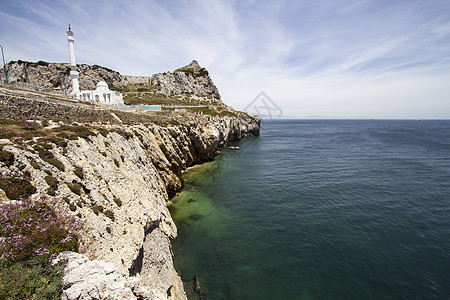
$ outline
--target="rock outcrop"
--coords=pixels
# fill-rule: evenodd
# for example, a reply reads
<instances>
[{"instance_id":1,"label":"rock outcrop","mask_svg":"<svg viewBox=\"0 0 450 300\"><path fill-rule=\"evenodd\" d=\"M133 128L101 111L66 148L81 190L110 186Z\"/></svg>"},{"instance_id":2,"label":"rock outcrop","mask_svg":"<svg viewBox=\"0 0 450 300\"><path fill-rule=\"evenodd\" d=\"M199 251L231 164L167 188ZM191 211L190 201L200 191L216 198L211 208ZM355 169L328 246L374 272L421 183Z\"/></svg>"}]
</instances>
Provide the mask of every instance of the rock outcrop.
<instances>
[{"instance_id":1,"label":"rock outcrop","mask_svg":"<svg viewBox=\"0 0 450 300\"><path fill-rule=\"evenodd\" d=\"M2 150L13 154L14 161L7 164L0 162L0 175L21 178L28 177L37 190L32 199L46 198L58 204L54 207L60 214L74 216L80 220L80 239L88 257L114 264L115 268L105 273L106 281L121 288L126 286L130 276L138 277L140 281L133 281L134 289L141 291L141 299L186 299L181 280L174 269L170 240L176 237L177 229L166 206L169 195L181 189L181 172L189 166L212 159L221 144L259 133L260 122L258 118L250 118L244 114L237 117L220 117L200 116L187 113L174 116L174 124L158 125L153 122L146 122L146 114L117 113L121 118L138 119L143 122L124 124L115 123L113 118L105 124L92 122L96 113L100 117L109 113L87 108L65 107L60 109L72 115L72 109L78 110L77 125L66 121L51 121L39 130L40 134L30 139L15 137L0 140ZM48 113L44 119L48 120L58 104L42 101L0 96L0 111L3 118L22 120L32 117L39 120L38 112L30 107L39 105L39 111ZM64 167L59 167L50 161L43 158L40 153L44 148ZM46 179L47 175L53 177L58 184L51 196L48 191L50 187ZM14 125L13 130L17 130L21 125ZM25 128L38 126L24 124ZM120 277L116 269L126 276ZM79 131L80 137L73 137ZM113 279L108 279L112 273Z\"/></svg>"},{"instance_id":2,"label":"rock outcrop","mask_svg":"<svg viewBox=\"0 0 450 300\"><path fill-rule=\"evenodd\" d=\"M96 88L96 84L100 81L105 81L108 85L110 89L122 89L129 85L137 85L141 87L139 90L149 91L151 95L161 94L167 97L186 95L194 95L200 98L213 99L216 104L221 104L219 90L214 84L207 70L199 65L194 59L191 63L172 72L159 73L148 77L142 76L133 76L121 75L120 73L107 68L96 65L91 66L84 64L77 65L79 73L79 82L81 90L92 90ZM70 70L69 64L59 63L50 63L41 61L37 62L12 61L7 64L7 72L9 83L25 83L36 90L45 91L57 91L71 93L71 86L69 74ZM0 73L0 80L4 81L4 74Z\"/></svg>"},{"instance_id":3,"label":"rock outcrop","mask_svg":"<svg viewBox=\"0 0 450 300\"><path fill-rule=\"evenodd\" d=\"M70 68L69 64L61 63L50 63L41 61L37 62L29 62L18 60L20 61L12 61L7 64L7 71L8 81L11 83L19 82L28 84L37 90L46 91L58 90L62 92L66 90L68 94L72 90L69 76ZM122 89L126 84L124 78L116 71L96 65L90 66L83 64L78 64L78 70L80 74L79 78L80 90L94 90L99 81L104 81L108 84L109 88L115 88ZM4 78L3 72L0 76L2 82Z\"/></svg>"},{"instance_id":4,"label":"rock outcrop","mask_svg":"<svg viewBox=\"0 0 450 300\"><path fill-rule=\"evenodd\" d=\"M207 70L199 65L197 61L193 60L191 63L184 67L171 72L162 73L153 75L151 79L151 85L158 91L167 96L173 95L192 94L205 96L212 95L215 99L220 100L220 95L218 89L214 84Z\"/></svg>"},{"instance_id":5,"label":"rock outcrop","mask_svg":"<svg viewBox=\"0 0 450 300\"><path fill-rule=\"evenodd\" d=\"M65 300L72 299L86 300L95 299L111 299L130 300L142 298L143 294L138 286L139 280L135 277L129 277L121 272L114 264L95 259L96 260L90 260L82 254L70 252L64 252L51 262L55 264L61 262L66 263L65 274L62 284L63 289L61 299ZM157 295L151 295L151 292L149 291L146 298L157 299Z\"/></svg>"}]
</instances>

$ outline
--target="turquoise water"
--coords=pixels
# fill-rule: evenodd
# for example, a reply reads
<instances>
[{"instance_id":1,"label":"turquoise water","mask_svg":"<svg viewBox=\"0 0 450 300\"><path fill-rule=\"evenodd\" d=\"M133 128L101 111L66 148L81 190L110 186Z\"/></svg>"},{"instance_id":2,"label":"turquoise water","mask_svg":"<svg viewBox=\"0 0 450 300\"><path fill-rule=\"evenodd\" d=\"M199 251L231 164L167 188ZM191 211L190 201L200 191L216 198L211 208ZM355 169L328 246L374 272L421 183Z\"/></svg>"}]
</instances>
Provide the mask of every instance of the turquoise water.
<instances>
[{"instance_id":1,"label":"turquoise water","mask_svg":"<svg viewBox=\"0 0 450 300\"><path fill-rule=\"evenodd\" d=\"M170 209L179 230L177 239L173 241L176 268L183 280L190 299L197 299L192 291L192 277L198 274L208 299L450 299L450 121L334 121L275 120L263 122L261 137L243 139L239 144L241 151L224 149L214 162L192 169L184 175L185 189L170 203Z\"/></svg>"}]
</instances>

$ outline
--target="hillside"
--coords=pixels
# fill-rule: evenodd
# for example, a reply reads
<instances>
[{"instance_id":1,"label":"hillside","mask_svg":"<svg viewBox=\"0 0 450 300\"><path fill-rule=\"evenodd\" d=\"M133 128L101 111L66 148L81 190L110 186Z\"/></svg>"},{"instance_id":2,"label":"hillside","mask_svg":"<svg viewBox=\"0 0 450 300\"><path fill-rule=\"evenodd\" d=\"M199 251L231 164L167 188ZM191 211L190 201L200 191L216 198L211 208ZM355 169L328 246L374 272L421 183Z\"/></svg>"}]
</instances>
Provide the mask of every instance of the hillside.
<instances>
[{"instance_id":1,"label":"hillside","mask_svg":"<svg viewBox=\"0 0 450 300\"><path fill-rule=\"evenodd\" d=\"M89 66L84 64L78 65L80 90L94 90L98 81L105 81L111 89L123 92L125 104L152 104L175 105L187 105L191 106L206 105L223 106L219 92L206 69L202 67L195 60L184 67L168 72L155 74L147 77L122 75L118 72L96 65ZM18 83L24 83L38 91L47 91L70 94L71 89L69 74L70 70L69 64L42 62L28 62L19 60L7 63L7 71L8 79L11 84ZM4 80L4 74L0 74L0 79Z\"/></svg>"}]
</instances>

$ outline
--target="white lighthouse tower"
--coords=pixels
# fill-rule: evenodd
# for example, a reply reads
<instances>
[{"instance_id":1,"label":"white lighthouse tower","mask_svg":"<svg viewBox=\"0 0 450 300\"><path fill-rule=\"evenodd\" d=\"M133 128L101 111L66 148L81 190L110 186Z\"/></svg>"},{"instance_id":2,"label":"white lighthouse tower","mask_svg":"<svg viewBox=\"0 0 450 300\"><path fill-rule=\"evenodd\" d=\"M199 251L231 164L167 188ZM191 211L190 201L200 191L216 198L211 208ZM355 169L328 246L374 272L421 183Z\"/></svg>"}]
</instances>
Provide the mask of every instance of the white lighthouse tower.
<instances>
[{"instance_id":1,"label":"white lighthouse tower","mask_svg":"<svg viewBox=\"0 0 450 300\"><path fill-rule=\"evenodd\" d=\"M103 81L98 82L95 90L86 90L80 91L78 77L79 77L79 73L77 69L75 58L74 45L74 33L72 32L69 23L69 29L67 32L67 37L69 49L70 61L71 61L70 66L70 76L72 84L72 88L71 97L77 99L83 100L88 102L104 104L118 106L124 105L122 93L117 91L113 91L109 90L108 84Z\"/></svg>"},{"instance_id":2,"label":"white lighthouse tower","mask_svg":"<svg viewBox=\"0 0 450 300\"><path fill-rule=\"evenodd\" d=\"M71 97L79 99L80 97L79 82L78 80L79 74L77 70L75 58L74 43L74 36L73 38L74 33L71 31L70 24L69 25L69 29L67 32L67 38L68 42L70 59L71 63L70 68L71 68L70 72L70 76L72 84L72 90Z\"/></svg>"}]
</instances>

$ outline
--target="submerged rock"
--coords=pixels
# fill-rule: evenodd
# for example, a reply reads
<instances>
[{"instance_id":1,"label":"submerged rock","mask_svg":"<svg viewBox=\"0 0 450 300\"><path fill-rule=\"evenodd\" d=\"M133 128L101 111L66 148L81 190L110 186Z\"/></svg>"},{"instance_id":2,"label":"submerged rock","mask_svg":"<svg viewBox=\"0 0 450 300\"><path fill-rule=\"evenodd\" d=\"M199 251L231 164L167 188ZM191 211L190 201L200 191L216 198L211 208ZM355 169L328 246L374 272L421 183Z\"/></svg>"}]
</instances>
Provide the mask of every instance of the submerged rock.
<instances>
[{"instance_id":1,"label":"submerged rock","mask_svg":"<svg viewBox=\"0 0 450 300\"><path fill-rule=\"evenodd\" d=\"M193 282L193 288L194 292L198 294L199 298L199 300L203 300L206 299L206 294L204 290L203 290L201 286L200 279L198 276L199 275L194 275Z\"/></svg>"}]
</instances>

